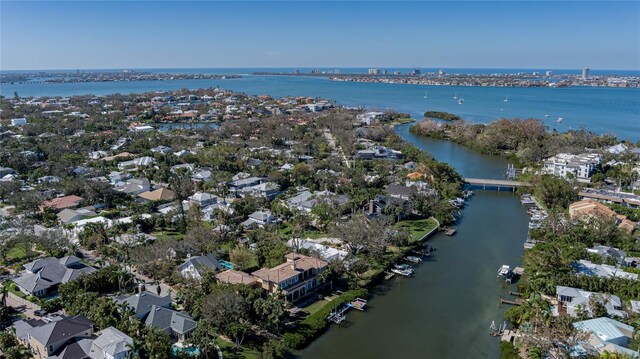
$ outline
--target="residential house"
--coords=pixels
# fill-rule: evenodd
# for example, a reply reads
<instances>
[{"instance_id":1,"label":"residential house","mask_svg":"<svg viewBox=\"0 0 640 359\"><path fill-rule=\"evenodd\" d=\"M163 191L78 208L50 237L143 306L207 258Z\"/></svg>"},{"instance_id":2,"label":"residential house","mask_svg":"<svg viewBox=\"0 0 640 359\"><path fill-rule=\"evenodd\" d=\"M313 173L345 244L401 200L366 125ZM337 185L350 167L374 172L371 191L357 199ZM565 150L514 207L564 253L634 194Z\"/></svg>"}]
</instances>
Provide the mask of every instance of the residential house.
<instances>
[{"instance_id":1,"label":"residential house","mask_svg":"<svg viewBox=\"0 0 640 359\"><path fill-rule=\"evenodd\" d=\"M555 156L551 157L544 161L543 166L543 170L545 173L552 174L565 178L569 175L575 176L579 181L590 182L591 173L601 164L601 158L599 154L590 154L586 153L578 155L564 153L560 153Z\"/></svg>"},{"instance_id":2,"label":"residential house","mask_svg":"<svg viewBox=\"0 0 640 359\"><path fill-rule=\"evenodd\" d=\"M165 307L153 305L148 315L144 321L146 325L158 328L164 331L173 338L179 341L183 341L189 338L190 334L196 329L197 323L192 317L185 313L176 311Z\"/></svg>"},{"instance_id":3,"label":"residential house","mask_svg":"<svg viewBox=\"0 0 640 359\"><path fill-rule=\"evenodd\" d=\"M151 151L155 153L166 154L170 152L172 152L172 148L168 146L162 145L156 147L151 149Z\"/></svg>"},{"instance_id":4,"label":"residential house","mask_svg":"<svg viewBox=\"0 0 640 359\"><path fill-rule=\"evenodd\" d=\"M585 341L579 344L581 350L577 349L582 353L576 353L586 356L590 355L599 357L606 353L613 353L625 355L631 358L640 358L638 352L628 348L629 343L634 334L634 328L630 326L610 318L601 317L573 323L574 326L577 330L589 333L590 337Z\"/></svg>"},{"instance_id":5,"label":"residential house","mask_svg":"<svg viewBox=\"0 0 640 359\"><path fill-rule=\"evenodd\" d=\"M57 216L60 222L64 224L70 224L77 221L88 218L92 217L97 216L97 213L89 209L83 208L75 210L73 209L67 208L58 213Z\"/></svg>"},{"instance_id":6,"label":"residential house","mask_svg":"<svg viewBox=\"0 0 640 359\"><path fill-rule=\"evenodd\" d=\"M187 198L193 203L197 204L202 208L217 203L218 199L218 197L212 194L211 194L204 192L196 192L196 193L189 197Z\"/></svg>"},{"instance_id":7,"label":"residential house","mask_svg":"<svg viewBox=\"0 0 640 359\"><path fill-rule=\"evenodd\" d=\"M221 283L232 284L241 284L245 285L254 286L258 285L258 281L252 276L244 272L231 269L218 273L215 276L217 280Z\"/></svg>"},{"instance_id":8,"label":"residential house","mask_svg":"<svg viewBox=\"0 0 640 359\"><path fill-rule=\"evenodd\" d=\"M565 313L573 317L577 317L581 312L593 315L591 305L593 300L598 301L603 304L609 316L621 317L622 318L626 317L626 313L622 309L622 301L618 296L607 294L600 294L591 292L576 288L560 286L556 286L556 294L558 305L555 309L554 315Z\"/></svg>"},{"instance_id":9,"label":"residential house","mask_svg":"<svg viewBox=\"0 0 640 359\"><path fill-rule=\"evenodd\" d=\"M60 316L37 319L20 320L13 324L14 330L18 341L32 352L34 358L43 359L53 357L60 357L60 354L66 350L68 345L75 343L83 339L89 339L93 335L94 327L94 323L82 316Z\"/></svg>"},{"instance_id":10,"label":"residential house","mask_svg":"<svg viewBox=\"0 0 640 359\"><path fill-rule=\"evenodd\" d=\"M320 258L328 262L339 260L344 260L347 256L349 252L342 250L322 244L321 245L322 240L315 240L296 238L291 238L287 243L288 247L292 248L295 251L302 250L306 250L312 253L318 254Z\"/></svg>"},{"instance_id":11,"label":"residential house","mask_svg":"<svg viewBox=\"0 0 640 359\"><path fill-rule=\"evenodd\" d=\"M57 211L60 210L77 207L84 199L81 197L73 195L68 196L58 197L51 200L45 201L41 204L41 209L50 208Z\"/></svg>"},{"instance_id":12,"label":"residential house","mask_svg":"<svg viewBox=\"0 0 640 359\"><path fill-rule=\"evenodd\" d=\"M136 158L135 159L118 163L118 168L121 170L128 170L137 169L141 167L149 167L155 165L155 159L148 156Z\"/></svg>"},{"instance_id":13,"label":"residential house","mask_svg":"<svg viewBox=\"0 0 640 359\"><path fill-rule=\"evenodd\" d=\"M73 256L67 256L59 259L52 257L44 258L35 260L24 265L25 270L17 277L13 280L21 292L27 295L31 295L40 297L55 291L58 285L75 279L84 274L90 273L95 271L95 269L81 262L80 258Z\"/></svg>"},{"instance_id":14,"label":"residential house","mask_svg":"<svg viewBox=\"0 0 640 359\"><path fill-rule=\"evenodd\" d=\"M249 215L249 217L246 221L242 222L242 226L246 228L257 227L261 228L268 224L274 223L276 222L276 218L269 209L262 211L256 211Z\"/></svg>"},{"instance_id":15,"label":"residential house","mask_svg":"<svg viewBox=\"0 0 640 359\"><path fill-rule=\"evenodd\" d=\"M13 118L15 119L11 119L11 125L14 126L23 126L27 124L27 119L25 118Z\"/></svg>"},{"instance_id":16,"label":"residential house","mask_svg":"<svg viewBox=\"0 0 640 359\"><path fill-rule=\"evenodd\" d=\"M179 266L178 270L183 277L192 279L201 280L204 274L208 271L214 271L212 272L223 270L224 268L213 254L210 253L205 255L199 256L195 256L187 258L183 264Z\"/></svg>"},{"instance_id":17,"label":"residential house","mask_svg":"<svg viewBox=\"0 0 640 359\"><path fill-rule=\"evenodd\" d=\"M135 313L138 318L144 321L151 311L153 307L162 307L171 309L171 296L160 296L144 290L143 292L127 296L122 296L115 299L118 303L126 303Z\"/></svg>"},{"instance_id":18,"label":"residential house","mask_svg":"<svg viewBox=\"0 0 640 359\"><path fill-rule=\"evenodd\" d=\"M616 223L618 227L630 233L634 231L637 224L635 222L628 220L626 216L620 215L604 204L592 199L578 201L570 204L569 211L571 218L576 218L588 221L593 218L609 218Z\"/></svg>"},{"instance_id":19,"label":"residential house","mask_svg":"<svg viewBox=\"0 0 640 359\"><path fill-rule=\"evenodd\" d=\"M581 260L573 264L578 275L596 276L603 278L623 278L633 280L638 280L638 274L634 273L627 272L614 266L603 264L595 264L587 260Z\"/></svg>"},{"instance_id":20,"label":"residential house","mask_svg":"<svg viewBox=\"0 0 640 359\"><path fill-rule=\"evenodd\" d=\"M148 179L144 178L138 178L134 179L130 179L123 183L116 186L115 189L118 191L131 195L136 195L150 190L150 183Z\"/></svg>"},{"instance_id":21,"label":"residential house","mask_svg":"<svg viewBox=\"0 0 640 359\"><path fill-rule=\"evenodd\" d=\"M130 353L133 342L132 338L113 327L108 327L102 331L98 337L93 341L90 349L89 356L92 359L126 359Z\"/></svg>"},{"instance_id":22,"label":"residential house","mask_svg":"<svg viewBox=\"0 0 640 359\"><path fill-rule=\"evenodd\" d=\"M588 253L595 254L603 258L603 259L608 258L612 258L618 263L623 263L625 258L626 258L627 254L626 252L617 248L606 246L599 245L592 248L588 248L587 251Z\"/></svg>"},{"instance_id":23,"label":"residential house","mask_svg":"<svg viewBox=\"0 0 640 359\"><path fill-rule=\"evenodd\" d=\"M323 260L306 256L296 253L290 253L285 256L286 262L275 267L271 268L263 268L252 273L263 288L270 293L281 292L285 295L286 300L290 302L295 302L316 293L318 289L322 288L324 284L317 276L328 267L328 263Z\"/></svg>"},{"instance_id":24,"label":"residential house","mask_svg":"<svg viewBox=\"0 0 640 359\"><path fill-rule=\"evenodd\" d=\"M590 188L585 188L580 191L578 195L580 199L592 199L602 201L606 203L614 203L622 205L627 207L634 208L640 208L640 195L632 193L621 192L610 190Z\"/></svg>"},{"instance_id":25,"label":"residential house","mask_svg":"<svg viewBox=\"0 0 640 359\"><path fill-rule=\"evenodd\" d=\"M203 169L198 170L194 171L191 177L194 182L207 182L212 180L212 172L209 170Z\"/></svg>"},{"instance_id":26,"label":"residential house","mask_svg":"<svg viewBox=\"0 0 640 359\"><path fill-rule=\"evenodd\" d=\"M138 194L138 198L143 202L166 201L170 201L175 199L175 192L169 189L165 188L159 188L152 191L148 191Z\"/></svg>"},{"instance_id":27,"label":"residential house","mask_svg":"<svg viewBox=\"0 0 640 359\"><path fill-rule=\"evenodd\" d=\"M272 199L277 196L280 192L280 187L277 183L271 182L265 182L253 186L249 186L241 188L239 194L241 197L250 196L255 196L267 198Z\"/></svg>"}]
</instances>

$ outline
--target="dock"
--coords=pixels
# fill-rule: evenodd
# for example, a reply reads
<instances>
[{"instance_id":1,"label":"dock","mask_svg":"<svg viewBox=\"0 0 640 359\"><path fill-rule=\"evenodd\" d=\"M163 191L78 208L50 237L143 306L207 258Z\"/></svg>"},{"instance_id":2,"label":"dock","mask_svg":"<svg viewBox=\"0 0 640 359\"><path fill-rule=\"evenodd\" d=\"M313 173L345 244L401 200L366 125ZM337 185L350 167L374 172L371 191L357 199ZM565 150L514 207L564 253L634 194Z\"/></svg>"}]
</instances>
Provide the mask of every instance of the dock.
<instances>
[{"instance_id":1,"label":"dock","mask_svg":"<svg viewBox=\"0 0 640 359\"><path fill-rule=\"evenodd\" d=\"M500 303L502 304L506 304L518 306L522 305L523 301L522 299L518 298L514 300L510 300L502 298L500 298Z\"/></svg>"},{"instance_id":2,"label":"dock","mask_svg":"<svg viewBox=\"0 0 640 359\"><path fill-rule=\"evenodd\" d=\"M356 309L357 310L364 311L365 308L368 302L368 301L362 298L355 298L351 303L352 308Z\"/></svg>"},{"instance_id":3,"label":"dock","mask_svg":"<svg viewBox=\"0 0 640 359\"><path fill-rule=\"evenodd\" d=\"M385 272L385 280L388 280L394 277L395 275L395 273L391 272Z\"/></svg>"},{"instance_id":4,"label":"dock","mask_svg":"<svg viewBox=\"0 0 640 359\"><path fill-rule=\"evenodd\" d=\"M457 229L455 228L450 227L446 227L445 229L444 227L444 234L448 236L453 236L457 231Z\"/></svg>"},{"instance_id":5,"label":"dock","mask_svg":"<svg viewBox=\"0 0 640 359\"><path fill-rule=\"evenodd\" d=\"M331 313L327 318L330 322L332 322L336 324L339 324L346 320L346 314L345 314L351 307L350 305L346 305L338 309L334 309Z\"/></svg>"}]
</instances>

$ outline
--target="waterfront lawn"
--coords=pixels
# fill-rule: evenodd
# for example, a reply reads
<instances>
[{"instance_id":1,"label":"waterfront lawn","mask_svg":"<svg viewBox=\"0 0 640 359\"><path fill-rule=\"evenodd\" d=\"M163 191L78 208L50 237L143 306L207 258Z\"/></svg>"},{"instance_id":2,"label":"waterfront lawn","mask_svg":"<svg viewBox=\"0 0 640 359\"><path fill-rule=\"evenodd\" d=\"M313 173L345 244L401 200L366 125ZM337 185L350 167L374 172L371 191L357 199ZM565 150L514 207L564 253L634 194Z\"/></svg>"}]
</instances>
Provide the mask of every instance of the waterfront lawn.
<instances>
[{"instance_id":1,"label":"waterfront lawn","mask_svg":"<svg viewBox=\"0 0 640 359\"><path fill-rule=\"evenodd\" d=\"M437 227L437 222L432 218L426 218L428 219L410 220L404 220L399 222L395 224L395 227L399 229L405 229L409 230L410 234L410 241L414 242L418 241L426 234Z\"/></svg>"},{"instance_id":2,"label":"waterfront lawn","mask_svg":"<svg viewBox=\"0 0 640 359\"><path fill-rule=\"evenodd\" d=\"M223 358L228 359L254 359L258 358L260 354L258 351L242 346L238 349L234 349L235 345L232 343L219 338L215 341L220 347L223 354Z\"/></svg>"},{"instance_id":3,"label":"waterfront lawn","mask_svg":"<svg viewBox=\"0 0 640 359\"><path fill-rule=\"evenodd\" d=\"M311 315L312 314L316 312L326 305L329 301L330 300L323 299L315 302L302 309L305 312Z\"/></svg>"}]
</instances>

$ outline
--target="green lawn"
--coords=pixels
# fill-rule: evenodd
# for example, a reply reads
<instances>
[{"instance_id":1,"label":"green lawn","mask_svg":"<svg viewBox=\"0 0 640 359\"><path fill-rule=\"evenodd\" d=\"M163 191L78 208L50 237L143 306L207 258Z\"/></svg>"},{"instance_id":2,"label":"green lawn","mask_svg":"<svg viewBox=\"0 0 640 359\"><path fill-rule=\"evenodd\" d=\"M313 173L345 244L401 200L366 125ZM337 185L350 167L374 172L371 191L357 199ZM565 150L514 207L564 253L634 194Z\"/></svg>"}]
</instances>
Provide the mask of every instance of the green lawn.
<instances>
[{"instance_id":1,"label":"green lawn","mask_svg":"<svg viewBox=\"0 0 640 359\"><path fill-rule=\"evenodd\" d=\"M216 339L216 342L220 347L223 353L223 358L228 359L257 359L260 353L258 351L244 347L242 347L238 350L234 350L234 344L221 339Z\"/></svg>"},{"instance_id":2,"label":"green lawn","mask_svg":"<svg viewBox=\"0 0 640 359\"><path fill-rule=\"evenodd\" d=\"M31 251L27 252L25 249L20 246L13 246L7 253L6 257L10 260L15 261L27 258L32 257L38 254L38 253Z\"/></svg>"},{"instance_id":3,"label":"green lawn","mask_svg":"<svg viewBox=\"0 0 640 359\"><path fill-rule=\"evenodd\" d=\"M406 220L398 222L394 227L401 229L408 229L410 233L411 237L411 241L418 241L426 234L432 230L437 227L437 222L432 218L426 218L428 219L412 220Z\"/></svg>"},{"instance_id":4,"label":"green lawn","mask_svg":"<svg viewBox=\"0 0 640 359\"><path fill-rule=\"evenodd\" d=\"M303 311L304 311L310 314L310 315L316 312L326 305L329 301L325 299L323 299L315 302L311 304L304 308L303 307Z\"/></svg>"},{"instance_id":5,"label":"green lawn","mask_svg":"<svg viewBox=\"0 0 640 359\"><path fill-rule=\"evenodd\" d=\"M150 234L160 240L167 239L182 239L184 235L182 233L174 231L155 231L157 232L153 232Z\"/></svg>"}]
</instances>

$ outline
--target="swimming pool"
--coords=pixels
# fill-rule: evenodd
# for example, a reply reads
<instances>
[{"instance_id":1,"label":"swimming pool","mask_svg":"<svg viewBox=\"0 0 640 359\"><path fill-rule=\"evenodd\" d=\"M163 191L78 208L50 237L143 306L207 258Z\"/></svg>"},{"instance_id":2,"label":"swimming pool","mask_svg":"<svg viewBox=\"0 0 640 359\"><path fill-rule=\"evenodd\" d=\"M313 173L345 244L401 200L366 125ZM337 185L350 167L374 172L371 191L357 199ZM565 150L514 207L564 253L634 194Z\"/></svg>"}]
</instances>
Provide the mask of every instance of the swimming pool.
<instances>
[{"instance_id":1,"label":"swimming pool","mask_svg":"<svg viewBox=\"0 0 640 359\"><path fill-rule=\"evenodd\" d=\"M223 260L219 260L220 265L221 265L228 270L233 269L233 264L227 261Z\"/></svg>"}]
</instances>

